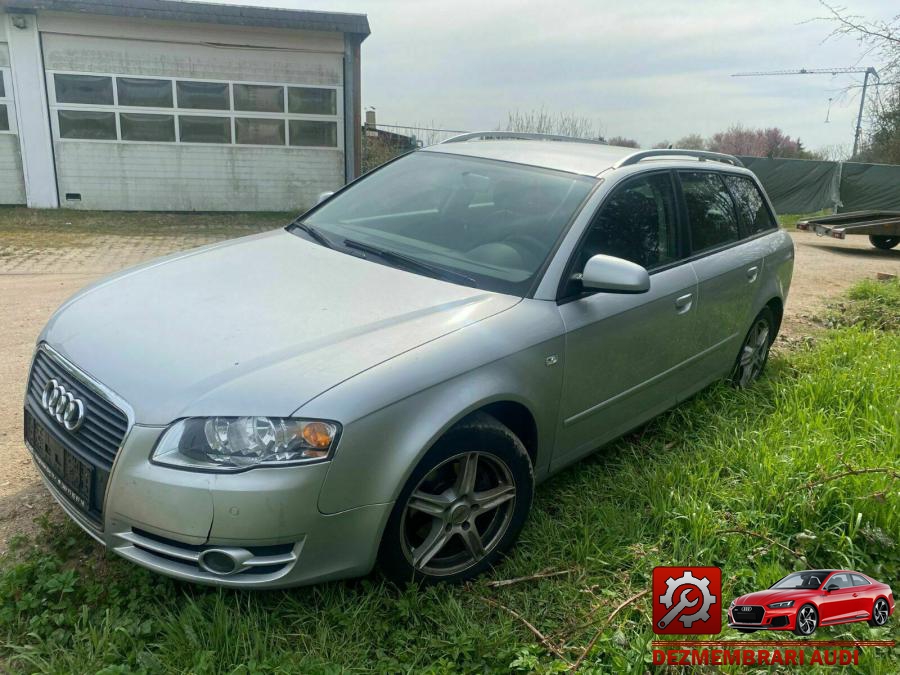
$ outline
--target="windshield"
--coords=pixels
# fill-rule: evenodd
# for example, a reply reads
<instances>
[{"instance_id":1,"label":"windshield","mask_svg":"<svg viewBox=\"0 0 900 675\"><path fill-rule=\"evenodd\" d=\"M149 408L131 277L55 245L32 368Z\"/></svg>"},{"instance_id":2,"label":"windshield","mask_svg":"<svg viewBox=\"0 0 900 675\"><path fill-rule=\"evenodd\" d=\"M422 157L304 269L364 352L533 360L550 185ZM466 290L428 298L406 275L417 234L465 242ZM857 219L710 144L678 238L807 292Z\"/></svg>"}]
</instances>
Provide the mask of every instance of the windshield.
<instances>
[{"instance_id":1,"label":"windshield","mask_svg":"<svg viewBox=\"0 0 900 675\"><path fill-rule=\"evenodd\" d=\"M338 249L368 250L366 256L375 261L403 267L400 257L375 256L375 248L401 255L437 269L447 270L483 289L523 296L527 294L545 260L596 181L587 177L502 162L430 152L414 152L372 173L300 220L312 226ZM422 271L407 265L409 271Z\"/></svg>"},{"instance_id":2,"label":"windshield","mask_svg":"<svg viewBox=\"0 0 900 675\"><path fill-rule=\"evenodd\" d=\"M774 589L818 589L830 572L822 571L808 571L792 574L786 577L771 587Z\"/></svg>"}]
</instances>

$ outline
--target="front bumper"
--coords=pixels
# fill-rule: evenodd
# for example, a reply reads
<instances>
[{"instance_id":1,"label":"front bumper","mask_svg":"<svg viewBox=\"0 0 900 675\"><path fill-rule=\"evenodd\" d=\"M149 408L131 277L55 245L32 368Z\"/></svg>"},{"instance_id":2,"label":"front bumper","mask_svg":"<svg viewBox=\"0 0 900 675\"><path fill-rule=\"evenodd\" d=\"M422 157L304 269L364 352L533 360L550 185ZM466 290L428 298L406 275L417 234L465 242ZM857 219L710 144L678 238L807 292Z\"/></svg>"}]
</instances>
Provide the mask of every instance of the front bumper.
<instances>
[{"instance_id":1,"label":"front bumper","mask_svg":"<svg viewBox=\"0 0 900 675\"><path fill-rule=\"evenodd\" d=\"M392 508L390 503L365 506L327 515L320 512L316 502L330 464L274 468L259 468L236 474L199 473L154 465L148 460L163 428L132 425L118 453L107 484L101 523L86 517L64 493L35 456L36 463L48 489L70 517L98 542L130 561L167 576L203 584L241 588L280 588L366 574L374 565L382 531ZM214 553L236 562L233 570L223 573Z\"/></svg>"},{"instance_id":2,"label":"front bumper","mask_svg":"<svg viewBox=\"0 0 900 675\"><path fill-rule=\"evenodd\" d=\"M729 627L734 629L751 630L794 630L796 621L796 607L771 609L767 607L763 607L763 613L760 622L748 622L736 620L732 612L732 608L727 609L727 622Z\"/></svg>"}]
</instances>

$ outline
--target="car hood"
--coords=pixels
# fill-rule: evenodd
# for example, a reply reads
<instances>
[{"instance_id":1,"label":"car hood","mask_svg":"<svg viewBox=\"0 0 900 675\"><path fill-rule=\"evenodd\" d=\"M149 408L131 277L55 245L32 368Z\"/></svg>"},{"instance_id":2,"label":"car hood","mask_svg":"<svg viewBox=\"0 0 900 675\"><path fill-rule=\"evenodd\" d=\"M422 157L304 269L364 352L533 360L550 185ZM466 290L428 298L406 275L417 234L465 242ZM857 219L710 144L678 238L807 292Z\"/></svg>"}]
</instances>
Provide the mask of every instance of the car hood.
<instances>
[{"instance_id":1,"label":"car hood","mask_svg":"<svg viewBox=\"0 0 900 675\"><path fill-rule=\"evenodd\" d=\"M755 592L741 596L735 600L735 605L766 605L771 603L792 600L810 593L809 589L767 589L767 590Z\"/></svg>"},{"instance_id":2,"label":"car hood","mask_svg":"<svg viewBox=\"0 0 900 675\"><path fill-rule=\"evenodd\" d=\"M320 393L361 372L406 351L514 306L520 299L432 279L321 247L281 229L179 254L126 271L87 288L66 302L51 319L41 337L53 349L131 404L137 423L162 425L180 417L198 415L288 415Z\"/></svg>"}]
</instances>

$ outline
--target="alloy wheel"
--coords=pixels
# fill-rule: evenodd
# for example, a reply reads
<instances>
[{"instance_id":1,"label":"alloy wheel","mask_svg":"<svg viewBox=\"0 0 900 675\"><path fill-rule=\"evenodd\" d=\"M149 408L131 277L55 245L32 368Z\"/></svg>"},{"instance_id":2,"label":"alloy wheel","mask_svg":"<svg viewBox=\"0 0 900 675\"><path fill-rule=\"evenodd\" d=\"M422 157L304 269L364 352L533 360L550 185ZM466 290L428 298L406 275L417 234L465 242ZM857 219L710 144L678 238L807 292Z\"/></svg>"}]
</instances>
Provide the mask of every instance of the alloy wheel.
<instances>
[{"instance_id":1,"label":"alloy wheel","mask_svg":"<svg viewBox=\"0 0 900 675\"><path fill-rule=\"evenodd\" d=\"M496 547L507 531L515 509L516 487L509 467L497 456L478 452L467 452L452 457L438 465L423 478L409 496L401 520L401 541L404 555L417 571L432 576L450 576L474 566Z\"/></svg>"},{"instance_id":2,"label":"alloy wheel","mask_svg":"<svg viewBox=\"0 0 900 675\"><path fill-rule=\"evenodd\" d=\"M879 626L881 626L885 624L887 620L889 611L887 603L884 599L878 599L874 605L872 617L875 623Z\"/></svg>"},{"instance_id":3,"label":"alloy wheel","mask_svg":"<svg viewBox=\"0 0 900 675\"><path fill-rule=\"evenodd\" d=\"M770 330L768 322L764 319L758 318L747 337L741 351L738 363L738 373L737 382L740 387L747 387L759 377L765 364L770 345Z\"/></svg>"},{"instance_id":4,"label":"alloy wheel","mask_svg":"<svg viewBox=\"0 0 900 675\"><path fill-rule=\"evenodd\" d=\"M813 633L817 624L817 616L816 611L811 605L807 605L802 607L798 615L797 624L802 634L809 635Z\"/></svg>"}]
</instances>

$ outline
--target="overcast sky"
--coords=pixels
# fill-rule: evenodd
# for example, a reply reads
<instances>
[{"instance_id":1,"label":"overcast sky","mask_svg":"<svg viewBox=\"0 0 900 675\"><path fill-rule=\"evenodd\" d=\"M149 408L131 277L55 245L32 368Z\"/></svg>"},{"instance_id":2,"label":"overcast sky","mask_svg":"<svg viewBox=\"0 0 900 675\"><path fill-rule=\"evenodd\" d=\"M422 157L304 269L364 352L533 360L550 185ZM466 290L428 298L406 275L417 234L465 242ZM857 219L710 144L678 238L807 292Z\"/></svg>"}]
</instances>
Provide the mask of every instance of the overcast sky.
<instances>
[{"instance_id":1,"label":"overcast sky","mask_svg":"<svg viewBox=\"0 0 900 675\"><path fill-rule=\"evenodd\" d=\"M414 2L388 0L224 0L230 3L368 14L372 33L362 45L362 105L375 107L379 122L473 130L495 129L506 120L508 111L541 109L591 118L606 136L626 135L648 146L664 139L673 140L692 132L708 135L737 122L752 126L778 126L810 148L852 144L859 90L842 95L841 90L862 77L820 75L732 78L730 74L741 71L864 65L861 48L851 39L827 39L832 24L808 21L826 13L816 0L546 0L542 2L516 2L509 0L418 0ZM885 20L897 12L897 0L840 0L854 13ZM830 97L834 97L829 123L825 123Z\"/></svg>"}]
</instances>

